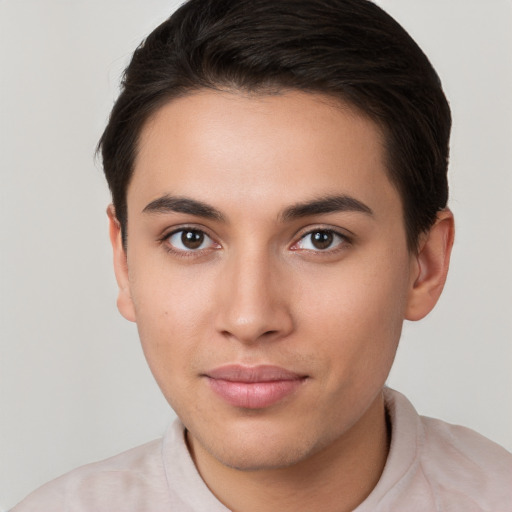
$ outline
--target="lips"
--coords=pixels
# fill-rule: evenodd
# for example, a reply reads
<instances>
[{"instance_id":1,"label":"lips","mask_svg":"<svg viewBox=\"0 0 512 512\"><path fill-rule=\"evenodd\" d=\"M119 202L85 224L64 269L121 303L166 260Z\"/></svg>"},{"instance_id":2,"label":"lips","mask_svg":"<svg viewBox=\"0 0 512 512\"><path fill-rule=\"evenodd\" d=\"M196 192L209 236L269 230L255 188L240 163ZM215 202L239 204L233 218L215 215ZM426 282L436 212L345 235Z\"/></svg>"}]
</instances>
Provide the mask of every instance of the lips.
<instances>
[{"instance_id":1,"label":"lips","mask_svg":"<svg viewBox=\"0 0 512 512\"><path fill-rule=\"evenodd\" d=\"M269 407L273 405L296 392L306 380L306 376L295 373L280 367L267 365L252 367L237 365L229 365L214 369L204 374L211 388L219 397L232 406L249 409L259 409Z\"/></svg>"}]
</instances>

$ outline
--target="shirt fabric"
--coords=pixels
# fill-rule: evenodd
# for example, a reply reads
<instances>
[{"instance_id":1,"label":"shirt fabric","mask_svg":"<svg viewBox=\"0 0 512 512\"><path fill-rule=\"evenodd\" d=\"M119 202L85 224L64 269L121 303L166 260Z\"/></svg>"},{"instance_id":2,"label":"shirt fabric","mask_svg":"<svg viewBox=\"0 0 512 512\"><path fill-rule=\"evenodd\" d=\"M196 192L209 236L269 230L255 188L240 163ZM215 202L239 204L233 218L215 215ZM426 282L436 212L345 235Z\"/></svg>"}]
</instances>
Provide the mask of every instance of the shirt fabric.
<instances>
[{"instance_id":1,"label":"shirt fabric","mask_svg":"<svg viewBox=\"0 0 512 512\"><path fill-rule=\"evenodd\" d=\"M357 507L355 512L512 512L512 454L498 445L469 429L418 415L411 403L399 393L386 387L384 391L387 411L391 422L391 442L389 455L379 482L366 500ZM30 495L10 512L228 512L207 487L198 473L190 456L185 442L183 425L177 419L169 428L164 437L103 461L83 466L45 485Z\"/></svg>"}]
</instances>

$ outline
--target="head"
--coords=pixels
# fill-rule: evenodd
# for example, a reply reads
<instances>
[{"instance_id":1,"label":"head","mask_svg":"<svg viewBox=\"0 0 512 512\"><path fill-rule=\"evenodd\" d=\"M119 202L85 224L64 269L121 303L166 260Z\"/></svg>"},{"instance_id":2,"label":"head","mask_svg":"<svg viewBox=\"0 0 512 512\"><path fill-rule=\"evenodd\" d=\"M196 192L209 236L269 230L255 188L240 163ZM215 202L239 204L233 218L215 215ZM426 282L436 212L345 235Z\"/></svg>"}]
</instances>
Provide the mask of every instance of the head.
<instances>
[{"instance_id":1,"label":"head","mask_svg":"<svg viewBox=\"0 0 512 512\"><path fill-rule=\"evenodd\" d=\"M432 226L439 211L446 207L448 196L447 172L451 115L438 76L423 52L399 24L372 2L361 0L257 0L190 0L149 35L136 51L125 73L121 92L100 142L104 168L125 243L127 221L126 194L133 173L140 135L145 123L160 107L173 99L201 90L237 90L254 94L274 94L286 90L296 90L326 95L351 106L376 123L383 135L388 176L400 194L409 248L415 251L420 236Z\"/></svg>"},{"instance_id":2,"label":"head","mask_svg":"<svg viewBox=\"0 0 512 512\"><path fill-rule=\"evenodd\" d=\"M432 309L444 285L453 231L450 213L446 209L446 171L450 115L439 81L427 58L399 25L367 0L190 0L148 37L135 53L125 75L122 90L100 144L114 205L109 210L121 314L137 323L145 355L161 389L189 430L191 445L200 461L211 460L242 470L288 467L336 445L341 452L350 444L372 445L365 436L385 421L380 394L394 357L404 318L419 319Z\"/></svg>"}]
</instances>

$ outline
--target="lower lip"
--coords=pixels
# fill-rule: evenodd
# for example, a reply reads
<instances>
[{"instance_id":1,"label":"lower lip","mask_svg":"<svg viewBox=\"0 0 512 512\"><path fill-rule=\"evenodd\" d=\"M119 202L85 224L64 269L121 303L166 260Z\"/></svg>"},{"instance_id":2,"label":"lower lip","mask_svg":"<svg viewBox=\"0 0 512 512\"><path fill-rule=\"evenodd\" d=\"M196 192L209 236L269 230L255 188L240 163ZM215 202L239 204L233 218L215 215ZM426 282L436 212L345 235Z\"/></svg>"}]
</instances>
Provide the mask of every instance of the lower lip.
<instances>
[{"instance_id":1,"label":"lower lip","mask_svg":"<svg viewBox=\"0 0 512 512\"><path fill-rule=\"evenodd\" d=\"M229 404L236 407L251 409L261 409L273 405L294 393L303 383L305 379L299 379L263 382L236 382L219 379L208 378L209 383L214 392L216 393Z\"/></svg>"}]
</instances>

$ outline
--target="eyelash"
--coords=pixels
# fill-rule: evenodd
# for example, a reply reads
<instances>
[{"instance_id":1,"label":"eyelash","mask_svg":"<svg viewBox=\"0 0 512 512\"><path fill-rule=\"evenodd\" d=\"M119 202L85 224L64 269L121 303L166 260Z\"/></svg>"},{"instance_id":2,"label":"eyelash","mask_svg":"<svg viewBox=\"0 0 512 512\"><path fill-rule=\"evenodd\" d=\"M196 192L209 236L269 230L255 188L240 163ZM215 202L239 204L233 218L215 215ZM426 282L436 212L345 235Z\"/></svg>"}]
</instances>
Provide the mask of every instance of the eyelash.
<instances>
[{"instance_id":1,"label":"eyelash","mask_svg":"<svg viewBox=\"0 0 512 512\"><path fill-rule=\"evenodd\" d=\"M302 234L297 241L293 243L290 249L294 251L304 251L315 254L334 254L350 245L352 241L350 237L333 229L327 228L317 228L308 230ZM176 256L184 258L195 257L212 248L182 249L177 248L170 243L170 238L180 233L195 233L207 237L215 248L221 248L220 244L213 239L204 229L190 226L182 226L167 233L160 238L159 242L163 244L166 251ZM308 236L312 236L318 233L332 236L334 241L339 239L334 248L328 247L324 249L313 249L298 247L298 244L305 240Z\"/></svg>"},{"instance_id":2,"label":"eyelash","mask_svg":"<svg viewBox=\"0 0 512 512\"><path fill-rule=\"evenodd\" d=\"M309 230L301 235L297 242L292 245L291 249L297 251L307 251L308 253L319 254L334 254L341 250L345 249L348 244L349 246L352 242L351 238L340 232L330 228L325 228L317 227L317 228ZM313 249L297 247L299 244L307 238L319 233L333 237L331 244L338 240L334 247L328 247L324 249L318 249L320 248Z\"/></svg>"},{"instance_id":3,"label":"eyelash","mask_svg":"<svg viewBox=\"0 0 512 512\"><path fill-rule=\"evenodd\" d=\"M181 249L177 248L170 243L170 238L180 233L183 235L185 233L194 233L202 235L210 240L212 245L221 246L203 229L190 226L182 226L182 227L175 229L161 237L159 241L164 247L166 251L176 256L183 258L196 257L201 254L202 254L211 248L195 249Z\"/></svg>"}]
</instances>

